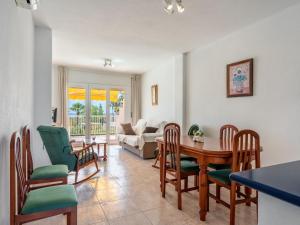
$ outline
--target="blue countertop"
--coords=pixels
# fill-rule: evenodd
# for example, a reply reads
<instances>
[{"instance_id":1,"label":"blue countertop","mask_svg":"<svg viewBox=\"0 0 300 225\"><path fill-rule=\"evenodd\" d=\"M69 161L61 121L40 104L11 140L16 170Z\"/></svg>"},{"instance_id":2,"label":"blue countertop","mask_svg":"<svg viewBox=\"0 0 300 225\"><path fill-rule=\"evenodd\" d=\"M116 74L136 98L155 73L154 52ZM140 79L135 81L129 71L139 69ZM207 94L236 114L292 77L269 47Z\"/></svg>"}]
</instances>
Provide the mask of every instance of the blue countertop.
<instances>
[{"instance_id":1,"label":"blue countertop","mask_svg":"<svg viewBox=\"0 0 300 225\"><path fill-rule=\"evenodd\" d=\"M257 190L264 193L280 199L300 207L300 161L296 161L294 162L286 163L263 168L246 171L234 173L230 174L230 179L244 185Z\"/></svg>"}]
</instances>

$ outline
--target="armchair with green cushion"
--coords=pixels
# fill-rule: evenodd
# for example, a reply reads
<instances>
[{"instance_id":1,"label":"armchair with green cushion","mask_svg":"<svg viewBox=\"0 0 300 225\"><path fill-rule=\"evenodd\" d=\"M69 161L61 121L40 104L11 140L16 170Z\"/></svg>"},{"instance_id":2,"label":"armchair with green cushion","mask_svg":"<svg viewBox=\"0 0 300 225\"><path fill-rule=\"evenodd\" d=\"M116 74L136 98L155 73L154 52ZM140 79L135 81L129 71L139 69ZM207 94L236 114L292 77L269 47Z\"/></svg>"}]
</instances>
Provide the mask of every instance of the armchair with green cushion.
<instances>
[{"instance_id":1,"label":"armchair with green cushion","mask_svg":"<svg viewBox=\"0 0 300 225\"><path fill-rule=\"evenodd\" d=\"M48 126L39 126L37 129L39 132L50 159L53 165L62 164L67 165L69 171L76 171L75 179L75 183L79 183L84 181L90 178L99 172L97 161L98 157L93 148L93 144L87 145L83 148L79 150L73 150L71 143L69 141L69 136L65 128ZM78 182L78 174L80 169L91 164L95 164L96 170L95 172Z\"/></svg>"},{"instance_id":2,"label":"armchair with green cushion","mask_svg":"<svg viewBox=\"0 0 300 225\"><path fill-rule=\"evenodd\" d=\"M22 131L22 162L24 170L25 177L31 189L61 184L67 184L68 171L68 167L62 164L60 165L51 165L34 168L33 163L31 151L31 132L29 126L25 126Z\"/></svg>"}]
</instances>

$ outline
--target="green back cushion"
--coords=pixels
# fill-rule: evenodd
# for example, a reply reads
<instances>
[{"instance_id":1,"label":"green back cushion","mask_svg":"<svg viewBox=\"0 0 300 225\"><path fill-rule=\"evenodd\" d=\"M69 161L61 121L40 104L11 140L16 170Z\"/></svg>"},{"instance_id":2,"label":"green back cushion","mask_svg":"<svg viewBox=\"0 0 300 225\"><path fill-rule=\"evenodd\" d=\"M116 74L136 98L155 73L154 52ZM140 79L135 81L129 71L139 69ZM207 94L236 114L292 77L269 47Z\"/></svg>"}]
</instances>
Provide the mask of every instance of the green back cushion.
<instances>
[{"instance_id":1,"label":"green back cushion","mask_svg":"<svg viewBox=\"0 0 300 225\"><path fill-rule=\"evenodd\" d=\"M25 203L22 209L21 214L25 215L35 213L65 208L77 206L78 202L76 193L75 189L73 185L59 185L55 186L37 189L29 192L26 199Z\"/></svg>"},{"instance_id":2,"label":"green back cushion","mask_svg":"<svg viewBox=\"0 0 300 225\"><path fill-rule=\"evenodd\" d=\"M67 131L65 128L56 127L48 126L39 126L37 129L39 132L52 164L56 165L58 164L62 164L67 165L69 170L74 172L77 160L76 156L73 154L69 154L72 152L72 148L70 144L69 143L69 139Z\"/></svg>"}]
</instances>

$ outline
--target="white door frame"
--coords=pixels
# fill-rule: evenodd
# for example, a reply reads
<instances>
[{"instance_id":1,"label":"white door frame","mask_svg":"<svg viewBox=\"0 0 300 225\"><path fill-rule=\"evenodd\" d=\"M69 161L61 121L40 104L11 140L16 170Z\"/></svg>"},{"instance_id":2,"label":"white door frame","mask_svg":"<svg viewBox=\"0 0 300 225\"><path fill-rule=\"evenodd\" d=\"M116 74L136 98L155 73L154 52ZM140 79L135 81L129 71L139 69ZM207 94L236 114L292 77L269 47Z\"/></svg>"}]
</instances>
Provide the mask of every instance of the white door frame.
<instances>
[{"instance_id":1,"label":"white door frame","mask_svg":"<svg viewBox=\"0 0 300 225\"><path fill-rule=\"evenodd\" d=\"M126 86L112 85L104 85L93 83L82 83L72 82L67 85L67 88L71 87L78 88L84 88L86 91L86 97L85 101L86 109L85 124L86 122L85 133L85 139L88 140L91 138L90 129L90 117L91 101L90 97L91 89L101 89L106 90L106 124L107 128L106 133L106 140L109 144L110 140L109 138L110 136L110 90L115 90L113 89L122 90L125 92L125 102L126 106L125 111L125 122L131 122L131 92L130 87ZM67 102L67 111L69 108L69 106Z\"/></svg>"}]
</instances>

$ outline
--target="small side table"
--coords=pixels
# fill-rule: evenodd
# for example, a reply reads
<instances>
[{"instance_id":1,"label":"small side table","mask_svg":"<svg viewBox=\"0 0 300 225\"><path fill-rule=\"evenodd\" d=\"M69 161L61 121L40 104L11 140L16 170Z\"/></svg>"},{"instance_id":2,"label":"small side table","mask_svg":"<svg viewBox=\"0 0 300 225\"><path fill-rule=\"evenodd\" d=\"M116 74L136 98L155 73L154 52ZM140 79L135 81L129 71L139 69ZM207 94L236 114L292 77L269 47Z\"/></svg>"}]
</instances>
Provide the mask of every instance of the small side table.
<instances>
[{"instance_id":1,"label":"small side table","mask_svg":"<svg viewBox=\"0 0 300 225\"><path fill-rule=\"evenodd\" d=\"M97 147L98 155L98 159L104 159L102 160L107 161L107 142L105 141L97 141L99 142L95 142L95 144ZM100 146L103 145L104 151L104 153L101 157L100 152Z\"/></svg>"},{"instance_id":2,"label":"small side table","mask_svg":"<svg viewBox=\"0 0 300 225\"><path fill-rule=\"evenodd\" d=\"M86 144L92 144L93 146L97 146L98 158L99 160L102 159L105 161L107 161L107 142L103 140L93 140L93 142L87 141L83 141L83 146L84 148ZM103 145L104 151L104 153L101 157L100 152L100 146Z\"/></svg>"}]
</instances>

